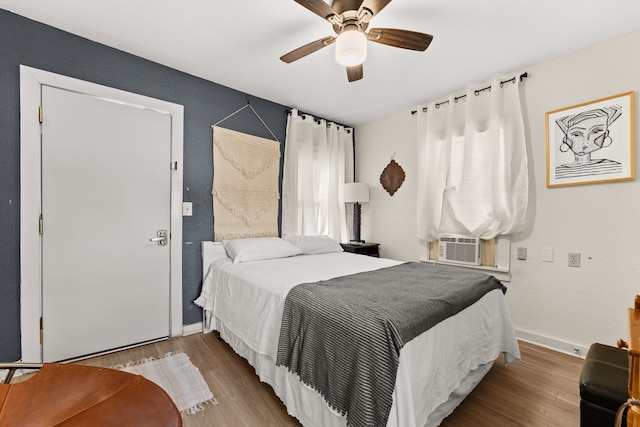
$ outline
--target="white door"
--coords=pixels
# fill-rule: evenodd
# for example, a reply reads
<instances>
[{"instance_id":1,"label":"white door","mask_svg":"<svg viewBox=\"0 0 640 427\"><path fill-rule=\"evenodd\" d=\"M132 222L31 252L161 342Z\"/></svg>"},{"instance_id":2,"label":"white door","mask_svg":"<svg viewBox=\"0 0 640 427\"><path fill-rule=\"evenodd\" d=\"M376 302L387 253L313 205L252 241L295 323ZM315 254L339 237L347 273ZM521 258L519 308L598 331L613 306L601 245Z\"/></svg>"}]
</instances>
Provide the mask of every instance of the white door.
<instances>
[{"instance_id":1,"label":"white door","mask_svg":"<svg viewBox=\"0 0 640 427\"><path fill-rule=\"evenodd\" d=\"M169 239L171 214L170 209L171 115L84 94L42 85L43 122L42 127L42 285L43 361L58 361L121 347L168 336L170 332L170 260ZM166 230L167 242L154 242L159 230Z\"/></svg>"}]
</instances>

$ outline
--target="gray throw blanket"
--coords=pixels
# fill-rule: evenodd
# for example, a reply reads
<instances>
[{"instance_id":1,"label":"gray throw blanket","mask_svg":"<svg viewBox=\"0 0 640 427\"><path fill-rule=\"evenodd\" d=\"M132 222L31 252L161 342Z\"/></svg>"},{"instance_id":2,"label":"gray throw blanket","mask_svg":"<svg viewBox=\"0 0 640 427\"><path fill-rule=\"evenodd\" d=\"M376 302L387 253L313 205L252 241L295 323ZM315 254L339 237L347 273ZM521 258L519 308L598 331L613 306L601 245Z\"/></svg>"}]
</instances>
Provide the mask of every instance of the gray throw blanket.
<instances>
[{"instance_id":1,"label":"gray throw blanket","mask_svg":"<svg viewBox=\"0 0 640 427\"><path fill-rule=\"evenodd\" d=\"M321 394L331 407L347 417L347 425L356 427L385 426L392 404L392 395L395 385L400 351L404 344L448 317L454 315L474 303L491 290L500 289L506 293L506 288L495 277L459 268L412 262L314 283L302 284L293 288L286 297L277 354L277 365L285 366L305 383Z\"/></svg>"}]
</instances>

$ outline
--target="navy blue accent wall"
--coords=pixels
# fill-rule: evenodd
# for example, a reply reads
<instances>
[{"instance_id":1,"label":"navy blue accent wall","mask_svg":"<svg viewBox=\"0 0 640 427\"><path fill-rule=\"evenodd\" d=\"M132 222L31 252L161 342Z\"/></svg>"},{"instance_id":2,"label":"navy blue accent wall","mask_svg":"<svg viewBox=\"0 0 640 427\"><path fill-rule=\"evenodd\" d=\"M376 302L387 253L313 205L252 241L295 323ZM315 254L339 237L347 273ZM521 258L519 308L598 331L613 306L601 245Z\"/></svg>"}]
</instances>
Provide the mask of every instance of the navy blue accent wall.
<instances>
[{"instance_id":1,"label":"navy blue accent wall","mask_svg":"<svg viewBox=\"0 0 640 427\"><path fill-rule=\"evenodd\" d=\"M0 362L10 362L20 359L20 181L19 64L24 65L103 85L184 105L184 200L193 202L193 217L184 217L183 230L183 324L188 325L201 321L201 310L191 302L199 295L202 280L201 267L200 240L213 240L212 183L212 125L247 103L246 94L42 24L0 9ZM250 103L281 142L285 139L287 107L269 101L249 96ZM272 139L269 133L248 108L220 125L228 128L254 135Z\"/></svg>"}]
</instances>

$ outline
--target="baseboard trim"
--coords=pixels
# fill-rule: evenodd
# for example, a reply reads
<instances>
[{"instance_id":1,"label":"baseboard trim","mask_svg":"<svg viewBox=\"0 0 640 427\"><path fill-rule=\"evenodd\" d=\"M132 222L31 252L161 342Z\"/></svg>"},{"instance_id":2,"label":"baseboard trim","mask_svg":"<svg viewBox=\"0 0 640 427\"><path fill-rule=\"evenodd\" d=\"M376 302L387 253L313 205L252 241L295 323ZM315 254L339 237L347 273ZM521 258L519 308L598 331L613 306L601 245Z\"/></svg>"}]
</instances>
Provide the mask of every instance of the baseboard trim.
<instances>
[{"instance_id":1,"label":"baseboard trim","mask_svg":"<svg viewBox=\"0 0 640 427\"><path fill-rule=\"evenodd\" d=\"M518 339L529 343L553 350L559 352L567 354L581 358L585 358L588 348L577 344L571 343L553 338L540 335L526 331L516 329L516 335Z\"/></svg>"},{"instance_id":2,"label":"baseboard trim","mask_svg":"<svg viewBox=\"0 0 640 427\"><path fill-rule=\"evenodd\" d=\"M203 332L203 324L202 322L198 322L193 324L183 326L183 336L185 336Z\"/></svg>"}]
</instances>

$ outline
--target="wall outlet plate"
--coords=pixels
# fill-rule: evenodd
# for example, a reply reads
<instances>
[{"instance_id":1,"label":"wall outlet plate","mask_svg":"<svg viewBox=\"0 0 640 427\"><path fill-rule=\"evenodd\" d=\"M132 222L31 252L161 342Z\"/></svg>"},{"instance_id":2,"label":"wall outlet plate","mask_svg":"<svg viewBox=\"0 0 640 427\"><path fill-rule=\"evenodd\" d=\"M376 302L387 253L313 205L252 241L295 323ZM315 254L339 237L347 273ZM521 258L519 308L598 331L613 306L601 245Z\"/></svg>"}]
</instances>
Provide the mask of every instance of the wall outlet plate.
<instances>
[{"instance_id":1,"label":"wall outlet plate","mask_svg":"<svg viewBox=\"0 0 640 427\"><path fill-rule=\"evenodd\" d=\"M518 247L517 250L517 259L520 260L526 260L527 258L527 248Z\"/></svg>"},{"instance_id":2,"label":"wall outlet plate","mask_svg":"<svg viewBox=\"0 0 640 427\"><path fill-rule=\"evenodd\" d=\"M578 253L569 253L568 256L568 266L571 267L580 267L580 254Z\"/></svg>"}]
</instances>

